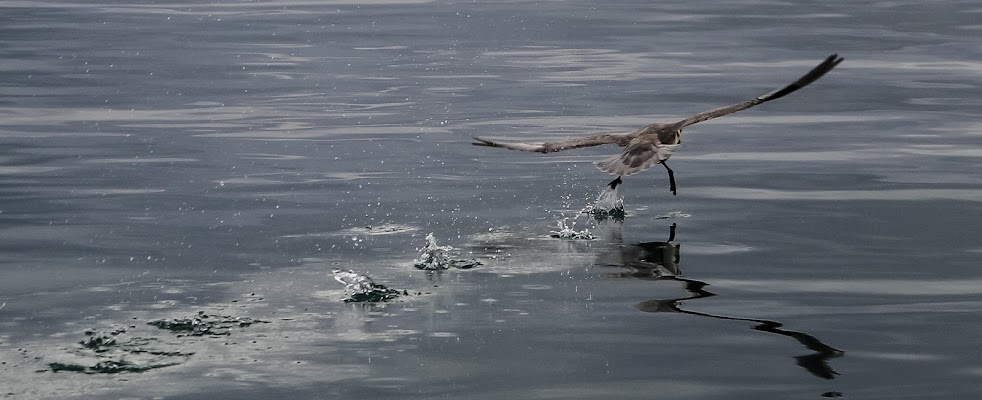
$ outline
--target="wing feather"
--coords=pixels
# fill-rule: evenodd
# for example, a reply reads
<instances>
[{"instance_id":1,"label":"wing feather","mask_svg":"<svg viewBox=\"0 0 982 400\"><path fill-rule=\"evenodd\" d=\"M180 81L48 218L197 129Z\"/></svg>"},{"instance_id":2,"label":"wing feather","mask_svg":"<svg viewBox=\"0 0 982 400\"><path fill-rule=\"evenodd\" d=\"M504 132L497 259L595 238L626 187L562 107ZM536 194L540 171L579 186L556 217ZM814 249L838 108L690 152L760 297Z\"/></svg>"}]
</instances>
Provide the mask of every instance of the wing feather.
<instances>
[{"instance_id":1,"label":"wing feather","mask_svg":"<svg viewBox=\"0 0 982 400\"><path fill-rule=\"evenodd\" d=\"M536 143L504 142L494 141L478 137L474 137L475 141L472 145L504 148L514 150L547 153L607 144L617 144L621 146L627 145L638 134L634 133L628 134L604 134L563 140L552 142Z\"/></svg>"}]
</instances>

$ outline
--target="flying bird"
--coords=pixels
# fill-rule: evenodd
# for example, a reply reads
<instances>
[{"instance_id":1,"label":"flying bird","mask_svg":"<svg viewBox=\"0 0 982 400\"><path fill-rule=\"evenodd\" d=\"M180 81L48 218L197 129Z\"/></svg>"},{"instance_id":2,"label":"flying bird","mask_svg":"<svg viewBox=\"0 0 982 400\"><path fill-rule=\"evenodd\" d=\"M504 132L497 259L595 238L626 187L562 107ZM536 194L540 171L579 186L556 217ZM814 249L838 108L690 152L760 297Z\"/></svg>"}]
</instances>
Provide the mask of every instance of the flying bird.
<instances>
[{"instance_id":1,"label":"flying bird","mask_svg":"<svg viewBox=\"0 0 982 400\"><path fill-rule=\"evenodd\" d=\"M682 129L691 125L744 110L769 101L781 98L810 84L823 76L844 60L836 54L832 54L799 79L784 87L746 101L696 114L674 123L654 123L625 134L603 134L543 143L525 143L501 142L475 137L474 145L543 153L548 153L607 144L615 144L625 148L623 153L595 162L596 166L602 171L618 177L609 185L614 186L620 183L620 177L635 174L657 164L664 166L669 176L671 193L677 194L674 171L665 163L681 144L680 138Z\"/></svg>"}]
</instances>

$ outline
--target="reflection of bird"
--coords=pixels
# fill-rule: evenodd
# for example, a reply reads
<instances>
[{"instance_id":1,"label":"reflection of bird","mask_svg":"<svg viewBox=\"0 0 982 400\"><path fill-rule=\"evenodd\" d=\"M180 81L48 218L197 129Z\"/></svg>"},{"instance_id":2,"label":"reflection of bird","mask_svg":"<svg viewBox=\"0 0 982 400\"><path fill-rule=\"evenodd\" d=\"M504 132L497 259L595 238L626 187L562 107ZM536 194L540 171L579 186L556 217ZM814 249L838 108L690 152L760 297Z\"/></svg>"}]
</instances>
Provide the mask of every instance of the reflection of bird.
<instances>
[{"instance_id":1,"label":"reflection of bird","mask_svg":"<svg viewBox=\"0 0 982 400\"><path fill-rule=\"evenodd\" d=\"M599 265L614 266L627 269L627 271L608 275L614 277L661 281L681 282L689 296L650 300L638 303L635 307L641 311L651 313L677 313L716 319L751 322L755 323L754 330L771 333L793 338L812 353L794 357L797 364L815 376L825 379L833 379L837 374L827 362L833 358L842 357L845 353L828 345L817 338L806 333L782 329L783 323L764 319L737 317L689 310L683 307L683 302L717 296L706 289L709 283L683 277L679 268L680 246L672 243L676 236L676 224L670 226L669 239L664 242L649 242L625 245L621 236L615 235L612 239L614 250L597 262Z\"/></svg>"},{"instance_id":2,"label":"reflection of bird","mask_svg":"<svg viewBox=\"0 0 982 400\"><path fill-rule=\"evenodd\" d=\"M712 318L726 320L745 321L759 323L753 329L759 331L777 334L793 338L813 353L794 357L797 364L813 375L825 379L833 379L838 373L834 371L827 361L844 355L843 351L834 348L824 343L817 338L802 332L780 329L784 325L779 322L761 319L736 317L693 311L681 308L683 301L713 296L716 294L702 289L709 284L700 281L676 277L669 277L669 279L685 282L685 289L694 295L688 297L659 300L650 300L639 303L634 307L644 312L672 312Z\"/></svg>"},{"instance_id":3,"label":"reflection of bird","mask_svg":"<svg viewBox=\"0 0 982 400\"><path fill-rule=\"evenodd\" d=\"M686 289L693 293L693 296L673 299L643 301L635 306L638 310L646 312L672 312L726 320L755 322L759 324L752 329L786 336L796 340L814 353L798 356L794 356L797 364L815 376L825 379L833 379L839 374L828 365L828 360L843 356L844 352L826 344L817 338L806 333L780 329L785 324L764 319L734 317L687 310L682 308L682 301L712 296L716 294L702 289L707 283L689 279L673 277L670 279L686 282ZM699 288L690 290L693 283Z\"/></svg>"},{"instance_id":4,"label":"reflection of bird","mask_svg":"<svg viewBox=\"0 0 982 400\"><path fill-rule=\"evenodd\" d=\"M608 144L616 144L626 149L621 154L595 162L599 169L611 175L624 176L632 175L657 164L663 164L669 175L671 192L676 195L676 187L673 170L665 163L679 146L681 130L687 126L747 109L762 103L783 97L808 85L826 74L844 60L834 53L797 80L782 88L743 102L699 113L674 123L663 124L654 123L626 134L604 134L544 143L517 143L499 142L475 137L475 145L544 153Z\"/></svg>"},{"instance_id":5,"label":"reflection of bird","mask_svg":"<svg viewBox=\"0 0 982 400\"><path fill-rule=\"evenodd\" d=\"M605 257L603 265L619 266L629 271L612 274L617 277L656 280L680 275L681 271L679 267L680 257L680 245L672 243L675 237L676 223L670 226L669 239L663 242L658 241L638 243L628 246L621 243L617 246L617 251Z\"/></svg>"}]
</instances>

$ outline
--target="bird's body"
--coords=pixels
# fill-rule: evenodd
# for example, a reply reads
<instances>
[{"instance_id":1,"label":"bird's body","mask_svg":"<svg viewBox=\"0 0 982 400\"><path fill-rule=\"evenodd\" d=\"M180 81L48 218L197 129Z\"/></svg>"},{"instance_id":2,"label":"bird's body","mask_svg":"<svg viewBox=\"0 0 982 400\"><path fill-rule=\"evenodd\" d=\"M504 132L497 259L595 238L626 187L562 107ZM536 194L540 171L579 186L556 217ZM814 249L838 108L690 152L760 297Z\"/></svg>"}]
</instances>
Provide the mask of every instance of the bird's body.
<instances>
[{"instance_id":1,"label":"bird's body","mask_svg":"<svg viewBox=\"0 0 982 400\"><path fill-rule=\"evenodd\" d=\"M696 114L674 123L654 123L625 134L603 134L543 143L514 143L493 141L476 137L475 145L544 153L548 153L607 144L614 144L625 148L622 153L596 162L597 167L608 174L620 176L632 175L657 164L662 164L669 173L672 193L676 193L674 173L665 163L680 145L681 130L687 126L740 111L768 101L780 98L806 86L823 76L844 60L834 53L817 66L794 82L782 88L746 101Z\"/></svg>"}]
</instances>

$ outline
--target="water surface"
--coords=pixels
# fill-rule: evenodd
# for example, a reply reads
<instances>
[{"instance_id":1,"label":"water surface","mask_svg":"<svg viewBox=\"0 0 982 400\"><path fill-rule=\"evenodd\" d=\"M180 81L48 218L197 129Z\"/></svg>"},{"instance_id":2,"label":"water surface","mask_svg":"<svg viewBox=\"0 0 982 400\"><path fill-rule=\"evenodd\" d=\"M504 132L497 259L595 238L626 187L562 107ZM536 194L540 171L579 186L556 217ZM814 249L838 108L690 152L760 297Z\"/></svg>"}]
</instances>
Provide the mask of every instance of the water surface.
<instances>
[{"instance_id":1,"label":"water surface","mask_svg":"<svg viewBox=\"0 0 982 400\"><path fill-rule=\"evenodd\" d=\"M0 365L5 384L0 394L12 398L655 398L975 398L982 392L979 313L982 309L979 109L982 83L979 6L968 0L918 5L892 2L584 2L437 2L395 1L290 1L209 3L10 1L0 4ZM576 221L598 239L571 241L549 237L558 220L575 217L609 180L591 162L617 149L595 148L546 156L470 146L472 135L534 140L627 130L750 98L783 85L835 51L847 60L825 78L782 100L686 129L683 146L670 161L680 183L673 197L661 168L624 179L625 221ZM355 270L406 294L397 301L375 305L343 303L343 287L330 276L334 268ZM418 271L412 263L431 231L440 243L484 264L470 270ZM229 329L227 335L190 335L145 324L150 321L202 317L228 322L240 317L263 321ZM59 370L51 365L95 365L100 369ZM117 371L124 361L149 368ZM116 342L90 342L104 334Z\"/></svg>"}]
</instances>

